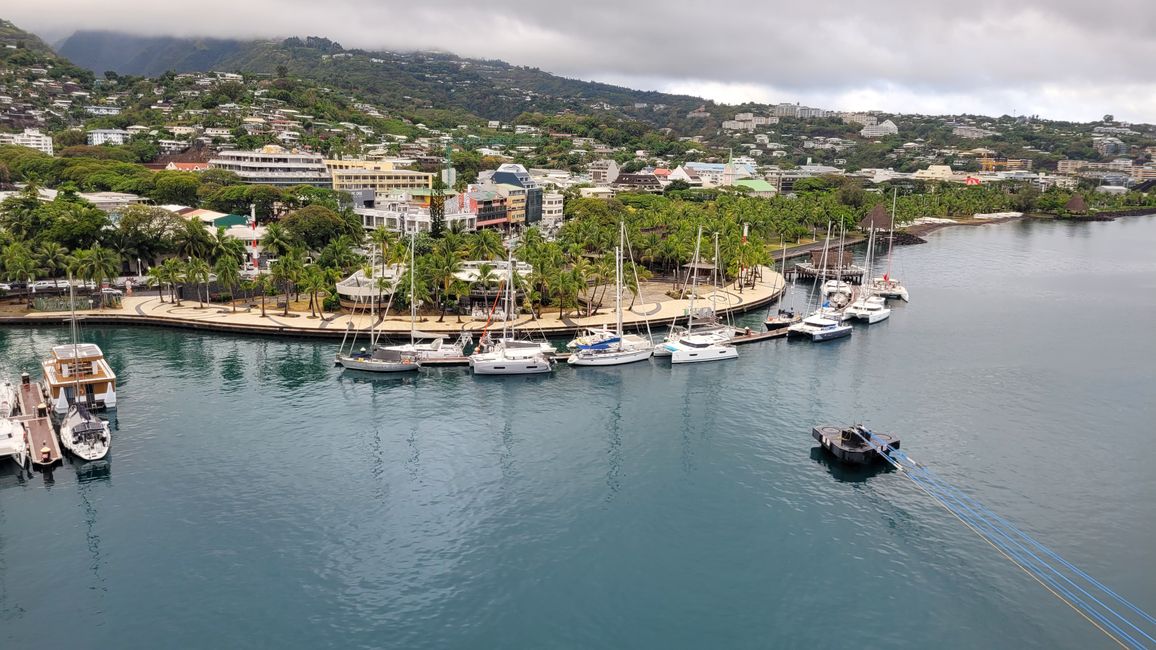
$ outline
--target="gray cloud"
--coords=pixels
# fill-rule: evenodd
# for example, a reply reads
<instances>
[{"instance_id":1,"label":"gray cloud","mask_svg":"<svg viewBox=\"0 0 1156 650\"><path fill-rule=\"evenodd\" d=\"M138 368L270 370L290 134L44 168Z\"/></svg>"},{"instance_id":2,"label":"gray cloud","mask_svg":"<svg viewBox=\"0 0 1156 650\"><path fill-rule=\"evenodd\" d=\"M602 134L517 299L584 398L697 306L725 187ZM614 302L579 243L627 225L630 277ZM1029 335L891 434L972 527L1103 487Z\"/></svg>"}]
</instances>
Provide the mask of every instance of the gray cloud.
<instances>
[{"instance_id":1,"label":"gray cloud","mask_svg":"<svg viewBox=\"0 0 1156 650\"><path fill-rule=\"evenodd\" d=\"M902 0L874 2L761 2L746 0L714 3L673 0L663 3L592 0L575 3L470 3L448 0L401 3L372 0L203 0L190 6L123 0L53 0L49 11L42 0L10 0L4 14L17 24L40 33L65 34L75 29L115 29L145 34L228 37L327 36L349 47L404 50L441 49L466 56L497 58L579 78L604 80L638 87L693 92L724 101L799 101L835 108L873 108L909 112L1039 113L1047 117L1089 119L1110 111L1120 118L1156 122L1156 14L1156 5L1119 0L1064 0L1011 2L976 0L965 4Z\"/></svg>"}]
</instances>

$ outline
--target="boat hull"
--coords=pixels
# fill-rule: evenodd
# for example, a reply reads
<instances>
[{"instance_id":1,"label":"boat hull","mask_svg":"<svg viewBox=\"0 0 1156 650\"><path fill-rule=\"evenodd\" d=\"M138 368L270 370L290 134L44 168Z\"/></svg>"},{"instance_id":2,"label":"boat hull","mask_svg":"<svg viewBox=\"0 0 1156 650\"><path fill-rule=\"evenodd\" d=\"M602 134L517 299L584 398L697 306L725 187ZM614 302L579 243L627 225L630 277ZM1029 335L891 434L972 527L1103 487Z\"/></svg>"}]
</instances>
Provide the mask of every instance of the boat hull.
<instances>
[{"instance_id":1,"label":"boat hull","mask_svg":"<svg viewBox=\"0 0 1156 650\"><path fill-rule=\"evenodd\" d=\"M366 372L383 373L411 372L419 370L421 364L414 362L381 361L370 358L362 358L343 356L337 356L337 362L345 369L362 371Z\"/></svg>"},{"instance_id":2,"label":"boat hull","mask_svg":"<svg viewBox=\"0 0 1156 650\"><path fill-rule=\"evenodd\" d=\"M654 353L654 349L646 348L647 349L635 350L611 351L593 353L581 352L573 353L566 362L570 365L583 366L607 366L620 365L648 360Z\"/></svg>"},{"instance_id":3,"label":"boat hull","mask_svg":"<svg viewBox=\"0 0 1156 650\"><path fill-rule=\"evenodd\" d=\"M733 359L738 358L738 350L733 346L713 346L706 348L684 349L673 350L671 354L671 364L677 364L695 363Z\"/></svg>"},{"instance_id":4,"label":"boat hull","mask_svg":"<svg viewBox=\"0 0 1156 650\"><path fill-rule=\"evenodd\" d=\"M541 354L530 357L498 358L484 358L481 354L470 357L470 366L475 375L513 375L549 373L553 371L553 365L551 361Z\"/></svg>"},{"instance_id":5,"label":"boat hull","mask_svg":"<svg viewBox=\"0 0 1156 650\"><path fill-rule=\"evenodd\" d=\"M850 325L840 325L840 326L813 332L811 336L812 341L817 342L821 342L833 340L850 336L853 330Z\"/></svg>"}]
</instances>

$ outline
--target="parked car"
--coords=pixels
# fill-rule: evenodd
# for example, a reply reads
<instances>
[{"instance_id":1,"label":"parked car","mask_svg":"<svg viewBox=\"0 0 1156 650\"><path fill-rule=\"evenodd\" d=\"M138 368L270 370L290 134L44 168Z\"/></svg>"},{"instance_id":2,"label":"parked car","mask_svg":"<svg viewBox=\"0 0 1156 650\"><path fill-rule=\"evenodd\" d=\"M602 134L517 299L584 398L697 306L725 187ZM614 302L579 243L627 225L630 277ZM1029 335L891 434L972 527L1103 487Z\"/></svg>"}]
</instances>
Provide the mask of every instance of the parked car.
<instances>
[{"instance_id":1,"label":"parked car","mask_svg":"<svg viewBox=\"0 0 1156 650\"><path fill-rule=\"evenodd\" d=\"M109 287L105 287L100 290L100 294L107 296L123 296L123 291L119 289Z\"/></svg>"},{"instance_id":2,"label":"parked car","mask_svg":"<svg viewBox=\"0 0 1156 650\"><path fill-rule=\"evenodd\" d=\"M0 283L0 291L7 292L12 291L12 287L9 285L4 283Z\"/></svg>"},{"instance_id":3,"label":"parked car","mask_svg":"<svg viewBox=\"0 0 1156 650\"><path fill-rule=\"evenodd\" d=\"M51 280L41 280L33 282L30 286L33 293L49 290L55 290L59 289L59 284ZM64 286L68 286L66 282Z\"/></svg>"}]
</instances>

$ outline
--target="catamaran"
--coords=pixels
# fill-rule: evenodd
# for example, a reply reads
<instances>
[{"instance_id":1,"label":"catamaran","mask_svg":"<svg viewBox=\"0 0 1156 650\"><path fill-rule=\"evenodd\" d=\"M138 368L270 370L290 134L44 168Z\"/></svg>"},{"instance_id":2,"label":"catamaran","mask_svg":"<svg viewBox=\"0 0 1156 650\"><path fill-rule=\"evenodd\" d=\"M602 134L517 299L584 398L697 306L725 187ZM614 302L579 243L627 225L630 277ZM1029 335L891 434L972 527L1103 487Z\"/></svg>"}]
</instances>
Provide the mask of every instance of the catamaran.
<instances>
[{"instance_id":1,"label":"catamaran","mask_svg":"<svg viewBox=\"0 0 1156 650\"><path fill-rule=\"evenodd\" d=\"M821 297L822 302L817 309L801 321L788 327L788 337L804 337L816 342L826 341L851 335L852 327L848 324L842 323L842 313L831 305ZM826 269L831 227L829 222L825 243L823 250L821 266Z\"/></svg>"},{"instance_id":2,"label":"catamaran","mask_svg":"<svg viewBox=\"0 0 1156 650\"><path fill-rule=\"evenodd\" d=\"M667 344L676 344L680 339L692 335L700 337L700 341L708 340L717 344L726 344L744 330L719 322L712 307L696 311L695 304L698 282L697 267L699 260L702 230L699 226L692 266L688 270L688 282L693 271L694 277L687 315L687 322L686 326L672 325L664 340L654 347L654 357L670 357L675 346ZM716 237L716 268L718 267L717 236Z\"/></svg>"},{"instance_id":3,"label":"catamaran","mask_svg":"<svg viewBox=\"0 0 1156 650\"><path fill-rule=\"evenodd\" d=\"M578 343L575 350L568 359L568 364L573 365L600 366L619 365L649 359L653 354L653 346L650 340L634 335L623 334L622 278L623 264L623 248L625 237L625 225L620 223L620 244L615 250L615 283L616 329L610 332L611 336L603 337L586 344Z\"/></svg>"},{"instance_id":4,"label":"catamaran","mask_svg":"<svg viewBox=\"0 0 1156 650\"><path fill-rule=\"evenodd\" d=\"M892 258L894 246L895 221L897 198L897 188L893 193L893 204L891 214L891 220L887 261L887 270L883 276L872 280L871 288L875 295L885 298L901 299L905 302L909 301L909 293L900 280L891 276L892 266Z\"/></svg>"},{"instance_id":5,"label":"catamaran","mask_svg":"<svg viewBox=\"0 0 1156 650\"><path fill-rule=\"evenodd\" d=\"M515 340L509 329L509 315L514 311L514 263L512 256L508 254L508 276L506 281L505 302L501 337L492 342L484 332L479 345L479 350L469 357L469 364L474 373L481 375L508 375L548 373L554 371L554 362L552 357L538 342Z\"/></svg>"},{"instance_id":6,"label":"catamaran","mask_svg":"<svg viewBox=\"0 0 1156 650\"><path fill-rule=\"evenodd\" d=\"M873 286L867 286L861 294L843 312L847 317L873 324L885 320L890 316L891 310L886 305L886 300L881 296L875 294ZM866 260L866 268L870 269L874 260L875 231L872 227L869 231L868 246Z\"/></svg>"}]
</instances>

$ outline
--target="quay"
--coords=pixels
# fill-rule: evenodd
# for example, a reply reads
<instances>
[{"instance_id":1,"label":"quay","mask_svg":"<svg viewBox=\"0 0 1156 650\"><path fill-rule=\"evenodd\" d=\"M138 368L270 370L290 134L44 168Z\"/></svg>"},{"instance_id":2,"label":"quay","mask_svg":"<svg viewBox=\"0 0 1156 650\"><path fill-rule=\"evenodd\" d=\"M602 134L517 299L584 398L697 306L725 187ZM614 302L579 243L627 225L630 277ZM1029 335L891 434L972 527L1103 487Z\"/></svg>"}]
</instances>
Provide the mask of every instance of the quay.
<instances>
[{"instance_id":1,"label":"quay","mask_svg":"<svg viewBox=\"0 0 1156 650\"><path fill-rule=\"evenodd\" d=\"M31 381L28 373L22 373L18 395L21 415L11 419L22 423L26 432L29 453L29 457L34 465L42 467L49 467L61 462L63 457L55 426L49 414L41 387L35 382ZM44 446L50 450L47 460L42 456L41 450Z\"/></svg>"},{"instance_id":2,"label":"quay","mask_svg":"<svg viewBox=\"0 0 1156 650\"><path fill-rule=\"evenodd\" d=\"M77 315L88 325L147 326L243 334L341 339L349 332L368 332L371 327L388 338L399 339L408 336L411 324L407 314L394 314L376 321L367 314L338 313L311 319L309 313L290 311L288 315L271 305L263 317L257 307L240 307L234 312L231 306L211 303L201 307L198 302L186 301L178 306L153 294L125 297L118 308L84 310ZM736 287L734 282L718 289L701 289L695 304L711 306L719 317L764 309L780 297L788 284L781 274L763 266L753 286ZM568 313L562 316L548 311L537 315L522 314L508 324L511 329L549 337L569 336L589 328L603 327L613 323L614 313L604 312L589 316ZM646 301L640 298L635 306L624 311L624 329L638 332L647 326L660 328L686 316L690 307L690 299L663 299ZM459 320L448 314L442 323L430 316L420 317L419 329L453 336L462 332L480 333L487 326L484 320ZM68 323L71 317L65 312L33 312L0 316L0 325L55 325Z\"/></svg>"}]
</instances>

